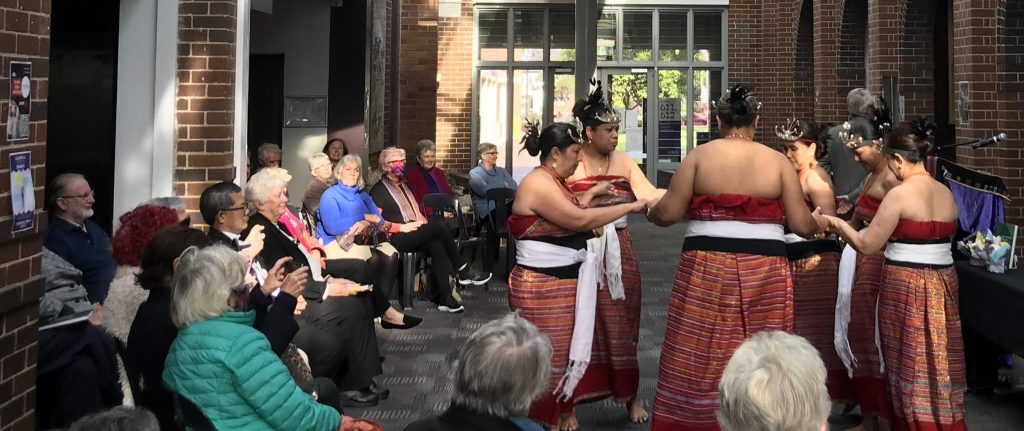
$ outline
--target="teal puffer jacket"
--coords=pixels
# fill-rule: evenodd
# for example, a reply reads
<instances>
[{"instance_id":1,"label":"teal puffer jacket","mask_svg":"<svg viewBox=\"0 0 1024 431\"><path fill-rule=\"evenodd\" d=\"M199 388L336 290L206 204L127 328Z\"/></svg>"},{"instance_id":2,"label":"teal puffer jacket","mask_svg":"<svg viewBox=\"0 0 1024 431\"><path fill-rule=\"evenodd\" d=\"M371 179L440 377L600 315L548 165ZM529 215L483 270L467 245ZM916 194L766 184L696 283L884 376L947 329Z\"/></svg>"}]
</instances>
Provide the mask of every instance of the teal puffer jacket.
<instances>
[{"instance_id":1,"label":"teal puffer jacket","mask_svg":"<svg viewBox=\"0 0 1024 431\"><path fill-rule=\"evenodd\" d=\"M296 385L282 362L272 351L266 338L251 326L255 317L255 311L245 312L227 312L215 318L191 324L181 329L172 345L165 364L163 380L171 390L183 396L198 406L218 430L291 430L332 431L338 429L341 417L336 410L318 403Z\"/></svg>"}]
</instances>

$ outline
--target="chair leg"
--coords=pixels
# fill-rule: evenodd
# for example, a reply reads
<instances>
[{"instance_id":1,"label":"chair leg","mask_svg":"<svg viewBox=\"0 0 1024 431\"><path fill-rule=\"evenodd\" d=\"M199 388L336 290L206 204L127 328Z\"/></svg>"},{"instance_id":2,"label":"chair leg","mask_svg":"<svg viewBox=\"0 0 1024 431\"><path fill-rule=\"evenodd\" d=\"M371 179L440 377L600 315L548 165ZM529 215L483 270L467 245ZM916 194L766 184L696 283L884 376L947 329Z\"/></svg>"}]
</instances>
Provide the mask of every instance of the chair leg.
<instances>
[{"instance_id":1,"label":"chair leg","mask_svg":"<svg viewBox=\"0 0 1024 431\"><path fill-rule=\"evenodd\" d=\"M515 241L513 237L509 235L506 240L505 272L507 276L510 275L510 272L513 266L513 261L515 254Z\"/></svg>"},{"instance_id":2,"label":"chair leg","mask_svg":"<svg viewBox=\"0 0 1024 431\"><path fill-rule=\"evenodd\" d=\"M412 309L414 301L413 296L413 286L416 274L416 269L417 259L415 253L405 253L401 255L402 265L402 288L400 298L400 302L404 310Z\"/></svg>"}]
</instances>

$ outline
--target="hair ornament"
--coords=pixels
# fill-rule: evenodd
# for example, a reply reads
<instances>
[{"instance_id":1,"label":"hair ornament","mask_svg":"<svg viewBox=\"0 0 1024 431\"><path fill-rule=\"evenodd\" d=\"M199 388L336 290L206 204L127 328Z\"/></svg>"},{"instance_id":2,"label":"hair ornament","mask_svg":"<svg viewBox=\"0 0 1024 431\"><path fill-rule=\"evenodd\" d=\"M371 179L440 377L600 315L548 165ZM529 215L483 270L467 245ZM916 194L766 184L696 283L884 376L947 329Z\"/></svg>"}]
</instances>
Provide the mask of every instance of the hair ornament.
<instances>
[{"instance_id":1,"label":"hair ornament","mask_svg":"<svg viewBox=\"0 0 1024 431\"><path fill-rule=\"evenodd\" d=\"M581 134L581 130L583 130L583 127L579 120L574 118L572 122L567 123L573 127L567 128L567 133L571 139L575 142L579 144L584 144L584 140Z\"/></svg>"},{"instance_id":2,"label":"hair ornament","mask_svg":"<svg viewBox=\"0 0 1024 431\"><path fill-rule=\"evenodd\" d=\"M776 135L781 139L785 141L791 142L799 140L802 135L799 119L795 118L787 119L783 125L777 125L774 127Z\"/></svg>"},{"instance_id":3,"label":"hair ornament","mask_svg":"<svg viewBox=\"0 0 1024 431\"><path fill-rule=\"evenodd\" d=\"M918 138L924 140L935 135L936 124L926 118L923 117L910 122L910 127L913 134Z\"/></svg>"},{"instance_id":4,"label":"hair ornament","mask_svg":"<svg viewBox=\"0 0 1024 431\"><path fill-rule=\"evenodd\" d=\"M588 118L596 120L603 123L617 123L622 121L616 110L610 105L605 97L601 81L592 78L589 83L595 87L589 95L583 108L581 121L586 122Z\"/></svg>"}]
</instances>

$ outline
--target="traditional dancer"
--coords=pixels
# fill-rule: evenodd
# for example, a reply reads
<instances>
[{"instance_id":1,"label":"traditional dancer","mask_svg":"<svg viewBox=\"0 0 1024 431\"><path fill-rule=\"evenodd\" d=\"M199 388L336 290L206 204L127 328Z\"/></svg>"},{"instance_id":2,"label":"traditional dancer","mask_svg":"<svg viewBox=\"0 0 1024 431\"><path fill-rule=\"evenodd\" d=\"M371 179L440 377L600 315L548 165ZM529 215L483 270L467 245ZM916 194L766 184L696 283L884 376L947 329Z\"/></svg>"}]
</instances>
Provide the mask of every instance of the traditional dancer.
<instances>
[{"instance_id":1,"label":"traditional dancer","mask_svg":"<svg viewBox=\"0 0 1024 431\"><path fill-rule=\"evenodd\" d=\"M853 402L855 395L852 380L847 376L846 369L836 353L833 334L839 262L839 244L834 236L811 239L805 239L793 233L786 233L786 238L789 267L792 275L794 306L794 333L804 337L819 351L827 371L827 386L831 400L838 402ZM797 172L804 195L804 201L808 208L820 208L821 214L836 216L836 200L830 175L817 164L824 151L823 138L828 130L795 118L775 128L776 135L784 142L787 157Z\"/></svg>"},{"instance_id":2,"label":"traditional dancer","mask_svg":"<svg viewBox=\"0 0 1024 431\"><path fill-rule=\"evenodd\" d=\"M746 338L762 330L793 330L793 295L782 226L784 217L792 231L804 237L812 237L821 230L804 202L804 195L797 176L788 160L777 152L753 140L760 105L752 93L738 85L730 89L715 105L718 127L724 137L697 147L683 160L672 179L667 193L647 214L658 225L668 225L688 216L688 227L669 305L669 313L659 370L658 386L653 411L652 430L717 430L716 411L719 398L717 386L723 370L733 352Z\"/></svg>"},{"instance_id":3,"label":"traditional dancer","mask_svg":"<svg viewBox=\"0 0 1024 431\"><path fill-rule=\"evenodd\" d=\"M957 229L957 209L951 191L931 177L923 164L931 147L928 141L934 126L922 120L913 122L910 128L903 127L886 136L882 149L888 167L902 183L888 191L870 225L861 233L840 219L828 216L822 217L858 252L871 255L886 245L878 307L879 330L887 379L887 391L893 403L892 430L966 430L964 419L965 371L963 344L958 306L958 282L952 259L950 242Z\"/></svg>"},{"instance_id":4,"label":"traditional dancer","mask_svg":"<svg viewBox=\"0 0 1024 431\"><path fill-rule=\"evenodd\" d=\"M842 253L839 274L839 292L836 308L835 333L835 347L847 370L847 375L853 377L856 394L856 401L860 406L862 421L858 428L862 431L872 431L878 428L879 418L888 421L891 417L891 407L885 393L885 381L880 353L880 347L876 339L876 311L884 258L880 251L870 255L861 254L848 245ZM849 223L855 230L862 230L873 218L883 198L899 181L888 167L885 158L880 152L883 134L889 129L889 115L884 99L880 98L873 105L870 122L849 122L844 124L841 136L857 161L869 172L854 208L854 214Z\"/></svg>"},{"instance_id":5,"label":"traditional dancer","mask_svg":"<svg viewBox=\"0 0 1024 431\"><path fill-rule=\"evenodd\" d=\"M606 183L593 187L578 199L565 182L579 164L582 139L576 126L566 123L555 123L544 128L543 133L538 133L536 125L529 125L523 147L532 156L540 155L541 166L526 176L519 186L508 222L511 233L516 236L517 262L509 277L509 306L535 325L550 338L553 347L551 380L546 394L531 406L530 417L546 423L550 430L574 430L579 427L571 413L576 403L600 399L610 395L606 383L588 376L594 348L598 285L603 276L599 261L604 261L606 248L618 248L613 221L631 212L642 211L648 203L644 200L598 208L582 208L593 199L609 192L610 186ZM606 285L613 298L622 298L622 284L616 284L613 277Z\"/></svg>"},{"instance_id":6,"label":"traditional dancer","mask_svg":"<svg viewBox=\"0 0 1024 431\"><path fill-rule=\"evenodd\" d=\"M598 383L603 383L616 401L627 404L627 416L634 423L645 422L649 416L637 394L639 383L639 369L637 357L641 306L641 278L626 218L622 217L614 221L618 237L621 271L606 270L607 277L620 276L626 298L614 301L606 289L599 292L594 348L587 378L596 378ZM637 198L657 200L665 193L665 189L656 189L631 157L616 150L620 118L615 111L604 99L601 83L597 80L596 87L587 99L578 100L573 109L574 116L581 125L583 141L582 161L568 181L570 188L579 196L603 182L611 183L611 192L590 202L590 207L601 207L623 203L634 202Z\"/></svg>"}]
</instances>

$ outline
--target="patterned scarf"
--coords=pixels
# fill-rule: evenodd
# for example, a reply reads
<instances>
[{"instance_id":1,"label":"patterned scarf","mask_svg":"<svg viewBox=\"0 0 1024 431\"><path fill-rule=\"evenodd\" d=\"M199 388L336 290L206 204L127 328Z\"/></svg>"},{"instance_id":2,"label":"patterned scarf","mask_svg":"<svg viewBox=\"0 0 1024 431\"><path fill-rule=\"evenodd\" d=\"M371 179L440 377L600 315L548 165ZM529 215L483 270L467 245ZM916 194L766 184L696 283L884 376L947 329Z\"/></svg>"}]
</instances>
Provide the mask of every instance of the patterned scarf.
<instances>
[{"instance_id":1,"label":"patterned scarf","mask_svg":"<svg viewBox=\"0 0 1024 431\"><path fill-rule=\"evenodd\" d=\"M416 205L411 201L413 194L404 181L400 181L398 185L394 184L395 183L385 177L382 181L386 187L392 198L398 204L403 218L402 222L405 223L416 221L421 219L418 209L418 205Z\"/></svg>"}]
</instances>

